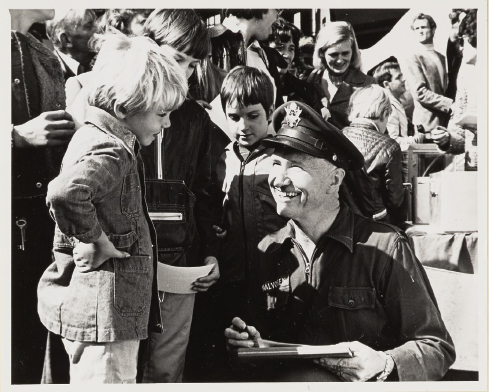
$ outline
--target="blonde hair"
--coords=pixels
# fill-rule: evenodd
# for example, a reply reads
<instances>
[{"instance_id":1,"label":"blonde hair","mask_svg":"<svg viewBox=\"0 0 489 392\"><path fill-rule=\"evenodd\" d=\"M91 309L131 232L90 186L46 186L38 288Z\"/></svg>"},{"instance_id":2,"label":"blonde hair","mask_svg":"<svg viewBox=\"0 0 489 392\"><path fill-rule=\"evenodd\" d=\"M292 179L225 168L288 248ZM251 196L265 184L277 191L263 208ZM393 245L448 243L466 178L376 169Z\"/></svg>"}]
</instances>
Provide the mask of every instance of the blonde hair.
<instances>
[{"instance_id":1,"label":"blonde hair","mask_svg":"<svg viewBox=\"0 0 489 392\"><path fill-rule=\"evenodd\" d=\"M324 54L328 48L343 41L350 41L352 52L352 56L349 68L357 69L361 69L361 55L353 28L348 22L339 21L337 22L328 22L320 31L317 37L313 57L313 66L317 69L322 70L326 70L325 58Z\"/></svg>"},{"instance_id":2,"label":"blonde hair","mask_svg":"<svg viewBox=\"0 0 489 392\"><path fill-rule=\"evenodd\" d=\"M387 119L392 112L391 103L387 94L384 89L377 85L373 85L356 90L351 96L349 106L349 120L351 121L356 118L379 119Z\"/></svg>"},{"instance_id":3,"label":"blonde hair","mask_svg":"<svg viewBox=\"0 0 489 392\"><path fill-rule=\"evenodd\" d=\"M107 34L103 37L103 42L93 69L94 78L88 98L89 104L108 111L113 111L115 106L128 115L146 111L156 107L165 110L173 110L180 106L185 99L188 89L187 79L182 69L173 58L171 52L165 48L161 48L153 41L146 37L128 37L121 33Z\"/></svg>"}]
</instances>

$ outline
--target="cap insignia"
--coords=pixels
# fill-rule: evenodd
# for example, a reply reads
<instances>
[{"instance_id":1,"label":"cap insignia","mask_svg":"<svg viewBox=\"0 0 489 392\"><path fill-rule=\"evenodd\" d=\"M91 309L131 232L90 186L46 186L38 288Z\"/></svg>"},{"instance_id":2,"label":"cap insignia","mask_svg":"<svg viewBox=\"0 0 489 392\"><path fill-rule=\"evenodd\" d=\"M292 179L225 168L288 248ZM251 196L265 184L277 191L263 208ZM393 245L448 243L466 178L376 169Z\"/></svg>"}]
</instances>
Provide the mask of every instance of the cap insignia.
<instances>
[{"instance_id":1,"label":"cap insignia","mask_svg":"<svg viewBox=\"0 0 489 392\"><path fill-rule=\"evenodd\" d=\"M289 127L293 128L297 126L300 120L300 115L302 111L299 107L294 101L290 106L285 108L285 110L287 114L285 118L285 120L287 123Z\"/></svg>"}]
</instances>

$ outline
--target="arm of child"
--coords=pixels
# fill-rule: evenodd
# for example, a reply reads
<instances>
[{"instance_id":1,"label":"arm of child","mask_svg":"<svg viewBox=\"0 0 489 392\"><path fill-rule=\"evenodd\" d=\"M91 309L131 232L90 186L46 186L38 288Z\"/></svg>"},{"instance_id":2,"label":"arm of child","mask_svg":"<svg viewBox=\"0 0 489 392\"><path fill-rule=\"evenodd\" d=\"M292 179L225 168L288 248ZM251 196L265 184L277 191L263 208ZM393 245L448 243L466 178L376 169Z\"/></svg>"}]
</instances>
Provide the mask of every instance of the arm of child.
<instances>
[{"instance_id":1,"label":"arm of child","mask_svg":"<svg viewBox=\"0 0 489 392\"><path fill-rule=\"evenodd\" d=\"M117 250L104 232L102 232L100 236L94 243L85 243L81 242L76 245L73 251L73 255L74 261L80 272L89 272L99 267L104 262L110 258L114 257L117 258L123 258L130 257L130 254Z\"/></svg>"}]
</instances>

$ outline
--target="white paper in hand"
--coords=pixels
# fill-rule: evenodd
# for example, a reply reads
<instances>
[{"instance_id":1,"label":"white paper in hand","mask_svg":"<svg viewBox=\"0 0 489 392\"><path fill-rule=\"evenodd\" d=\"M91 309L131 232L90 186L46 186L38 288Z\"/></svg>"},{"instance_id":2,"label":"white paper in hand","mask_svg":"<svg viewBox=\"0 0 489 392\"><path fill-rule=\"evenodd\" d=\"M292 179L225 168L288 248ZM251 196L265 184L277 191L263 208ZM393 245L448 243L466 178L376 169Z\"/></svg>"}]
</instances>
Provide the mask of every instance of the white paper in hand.
<instances>
[{"instance_id":1,"label":"white paper in hand","mask_svg":"<svg viewBox=\"0 0 489 392\"><path fill-rule=\"evenodd\" d=\"M207 276L213 268L213 264L199 267L179 267L171 266L158 262L157 280L158 282L158 290L161 291L180 294L193 294L198 293L194 290L192 290L192 283L194 282L199 278Z\"/></svg>"}]
</instances>

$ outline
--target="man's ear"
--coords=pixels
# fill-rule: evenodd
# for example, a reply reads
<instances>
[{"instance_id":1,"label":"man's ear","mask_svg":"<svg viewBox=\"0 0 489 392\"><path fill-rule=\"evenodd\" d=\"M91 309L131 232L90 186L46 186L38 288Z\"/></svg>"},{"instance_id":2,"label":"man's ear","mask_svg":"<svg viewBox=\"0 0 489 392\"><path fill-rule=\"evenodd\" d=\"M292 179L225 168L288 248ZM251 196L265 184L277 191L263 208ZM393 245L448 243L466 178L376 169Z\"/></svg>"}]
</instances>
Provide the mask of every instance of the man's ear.
<instances>
[{"instance_id":1,"label":"man's ear","mask_svg":"<svg viewBox=\"0 0 489 392\"><path fill-rule=\"evenodd\" d=\"M391 83L385 80L384 82L383 80L383 86L384 88L388 88L389 87L389 83Z\"/></svg>"},{"instance_id":2,"label":"man's ear","mask_svg":"<svg viewBox=\"0 0 489 392\"><path fill-rule=\"evenodd\" d=\"M113 111L115 115L118 119L123 120L127 117L127 113L126 109L119 103L118 102L114 103Z\"/></svg>"},{"instance_id":3,"label":"man's ear","mask_svg":"<svg viewBox=\"0 0 489 392\"><path fill-rule=\"evenodd\" d=\"M338 192L341 184L345 176L345 170L340 168L336 168L332 173L332 174L330 178L330 187L331 193Z\"/></svg>"},{"instance_id":4,"label":"man's ear","mask_svg":"<svg viewBox=\"0 0 489 392\"><path fill-rule=\"evenodd\" d=\"M64 48L70 48L73 46L71 41L69 37L66 33L67 32L60 32L58 36L58 39L61 44L61 47Z\"/></svg>"}]
</instances>

